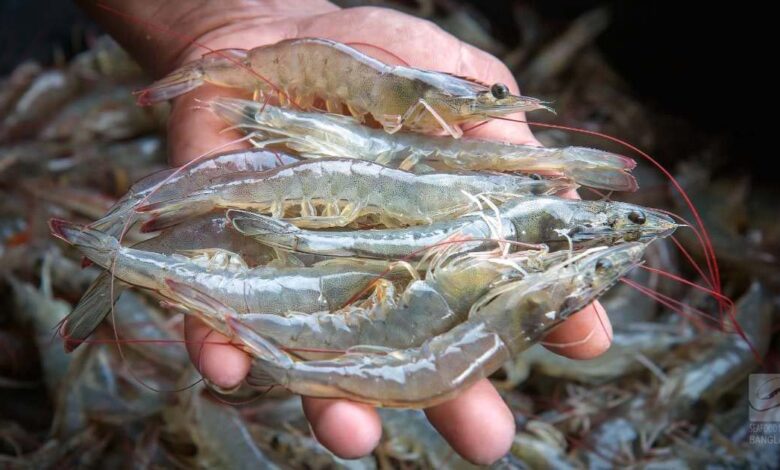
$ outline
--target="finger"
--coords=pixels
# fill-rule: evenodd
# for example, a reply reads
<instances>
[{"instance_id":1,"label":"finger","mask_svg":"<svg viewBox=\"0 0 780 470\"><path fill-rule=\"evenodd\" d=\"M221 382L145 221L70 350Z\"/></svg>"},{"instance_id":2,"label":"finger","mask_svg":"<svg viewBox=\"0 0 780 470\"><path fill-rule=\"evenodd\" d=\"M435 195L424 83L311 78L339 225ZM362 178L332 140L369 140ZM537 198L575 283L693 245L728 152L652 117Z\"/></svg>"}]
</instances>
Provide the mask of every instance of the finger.
<instances>
[{"instance_id":1,"label":"finger","mask_svg":"<svg viewBox=\"0 0 780 470\"><path fill-rule=\"evenodd\" d=\"M205 154L214 151L218 153L252 147L247 141L238 142L244 135L236 130L224 131L229 125L207 108L209 101L216 97L234 97L247 98L246 95L237 90L204 85L176 99L172 107L168 127L169 160L172 166L180 166Z\"/></svg>"},{"instance_id":2,"label":"finger","mask_svg":"<svg viewBox=\"0 0 780 470\"><path fill-rule=\"evenodd\" d=\"M469 461L479 465L488 465L499 459L509 451L515 434L515 422L511 412L496 390L486 378L464 391L451 401L426 409L425 413L432 424L459 454Z\"/></svg>"},{"instance_id":3,"label":"finger","mask_svg":"<svg viewBox=\"0 0 780 470\"><path fill-rule=\"evenodd\" d=\"M302 404L305 415L317 440L337 456L347 459L358 458L370 454L377 445L382 434L380 418L375 409L368 405L337 399L326 399L302 397Z\"/></svg>"},{"instance_id":4,"label":"finger","mask_svg":"<svg viewBox=\"0 0 780 470\"><path fill-rule=\"evenodd\" d=\"M248 373L250 366L250 359L243 351L229 344L229 339L223 335L213 330L196 318L188 316L185 319L185 334L187 349L192 362L204 377L214 384L224 389L231 389L239 385Z\"/></svg>"},{"instance_id":5,"label":"finger","mask_svg":"<svg viewBox=\"0 0 780 470\"><path fill-rule=\"evenodd\" d=\"M570 317L546 336L543 343L548 349L558 354L574 359L590 359L598 356L603 353L609 348L612 338L612 329L611 324L603 306L596 301Z\"/></svg>"}]
</instances>

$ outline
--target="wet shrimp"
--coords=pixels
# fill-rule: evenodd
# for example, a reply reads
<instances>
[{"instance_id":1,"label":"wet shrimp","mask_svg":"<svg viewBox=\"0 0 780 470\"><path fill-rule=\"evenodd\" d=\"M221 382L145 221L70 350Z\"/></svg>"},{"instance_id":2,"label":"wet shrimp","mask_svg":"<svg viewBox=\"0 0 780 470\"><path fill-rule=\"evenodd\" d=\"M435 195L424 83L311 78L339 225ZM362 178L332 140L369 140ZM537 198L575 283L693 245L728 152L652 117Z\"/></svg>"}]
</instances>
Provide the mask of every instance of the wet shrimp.
<instances>
[{"instance_id":1,"label":"wet shrimp","mask_svg":"<svg viewBox=\"0 0 780 470\"><path fill-rule=\"evenodd\" d=\"M317 99L323 99L329 112L340 112L344 106L354 116L361 120L369 115L391 134L403 129L429 133L443 131L458 139L462 134L461 125L519 112L550 108L538 99L511 94L507 86L500 83L490 85L446 73L385 64L346 45L331 40L315 38L288 39L249 50L229 49L211 52L199 60L186 64L141 92L137 100L142 104L149 104L179 96L207 83L246 90L260 96L277 96L283 106L291 102L298 108L312 109Z\"/></svg>"},{"instance_id":2,"label":"wet shrimp","mask_svg":"<svg viewBox=\"0 0 780 470\"><path fill-rule=\"evenodd\" d=\"M304 161L257 173L235 173L212 179L210 185L200 190L174 198L161 198L156 194L151 194L147 204L135 210L150 214L152 219L143 226L143 230L153 230L173 225L193 216L219 208L252 209L271 213L274 218L282 218L290 208L300 208L300 216L289 219L297 225L312 228L338 227L347 225L364 216L377 216L381 224L391 227L433 222L467 213L479 207L476 196L480 195L497 202L521 195L544 195L576 187L567 179L542 180L514 175L440 172L419 175L369 162L349 159L322 159L313 161Z\"/></svg>"},{"instance_id":3,"label":"wet shrimp","mask_svg":"<svg viewBox=\"0 0 780 470\"><path fill-rule=\"evenodd\" d=\"M468 320L414 348L393 350L383 354L372 352L354 352L329 360L297 362L280 350L273 340L260 335L241 321L239 316L227 307L205 318L209 324L237 339L255 360L248 381L256 386L279 384L297 394L319 397L344 398L367 403L398 407L428 407L447 400L464 388L495 371L511 356L531 346L546 332L595 299L640 261L645 245L640 243L631 243L609 248L594 248L543 272L495 287L471 307Z\"/></svg>"},{"instance_id":4,"label":"wet shrimp","mask_svg":"<svg viewBox=\"0 0 780 470\"><path fill-rule=\"evenodd\" d=\"M284 268L262 267L250 269L239 255L222 250L219 254L225 257L222 266L216 266L179 255L166 255L123 247L119 243L117 239L95 230L58 220L51 220L50 225L54 235L81 250L85 256L124 282L143 288L155 291L166 297L170 297L165 280L171 279L209 292L222 302L243 313L262 311L282 313L289 311L311 312L338 309L376 280L378 276L388 273L388 263L367 263L359 261L339 260L311 267L294 267ZM404 267L399 272L406 274Z\"/></svg>"},{"instance_id":5,"label":"wet shrimp","mask_svg":"<svg viewBox=\"0 0 780 470\"><path fill-rule=\"evenodd\" d=\"M500 252L458 255L445 247L432 263L424 280L413 281L398 297L394 295L393 285L386 282L376 290L368 307L350 305L340 310L309 313L288 312L284 315L274 315L260 312L240 315L241 321L255 330L271 337L283 347L293 351L301 358L321 358L325 354L333 355L354 347L403 349L418 346L428 338L442 333L465 320L470 306L494 285L504 281L521 279L527 272L538 272L551 265L566 259L567 253L549 254L542 251L518 253L504 258ZM189 310L217 315L225 308L203 292L177 282L167 280L172 299L181 303Z\"/></svg>"},{"instance_id":6,"label":"wet shrimp","mask_svg":"<svg viewBox=\"0 0 780 470\"><path fill-rule=\"evenodd\" d=\"M596 149L581 147L550 148L464 138L457 140L446 137L401 133L390 137L384 132L363 125L351 118L335 114L304 112L292 109L285 109L253 101L219 97L210 102L210 108L234 127L254 136L251 142L260 147L281 144L307 158L340 157L367 160L393 167L411 170L419 168L418 162L452 169L562 174L579 184L613 191L635 191L638 187L636 179L628 172L637 165L633 159Z\"/></svg>"},{"instance_id":7,"label":"wet shrimp","mask_svg":"<svg viewBox=\"0 0 780 470\"><path fill-rule=\"evenodd\" d=\"M488 240L506 240L534 244L546 244L554 250L572 247L577 248L628 241L648 241L670 235L678 225L669 216L659 211L621 202L572 200L551 196L518 197L498 207L493 215L487 208L484 213L470 214L424 226L395 229L373 230L325 231L304 230L284 221L277 220L247 211L229 210L227 216L238 231L272 247L299 252L319 255L409 260L419 258L426 249L441 243L456 235L477 240L472 242L465 241L459 245L464 251L483 247L494 242Z\"/></svg>"}]
</instances>

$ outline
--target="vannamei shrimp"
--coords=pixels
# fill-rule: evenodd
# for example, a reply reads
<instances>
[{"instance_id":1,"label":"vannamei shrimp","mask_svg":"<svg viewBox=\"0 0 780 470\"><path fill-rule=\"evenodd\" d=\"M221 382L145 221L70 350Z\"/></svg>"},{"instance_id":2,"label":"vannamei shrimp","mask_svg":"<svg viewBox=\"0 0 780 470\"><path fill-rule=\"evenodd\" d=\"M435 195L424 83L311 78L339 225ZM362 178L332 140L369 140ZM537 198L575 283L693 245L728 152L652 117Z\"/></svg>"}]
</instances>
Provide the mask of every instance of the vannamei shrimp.
<instances>
[{"instance_id":1,"label":"vannamei shrimp","mask_svg":"<svg viewBox=\"0 0 780 470\"><path fill-rule=\"evenodd\" d=\"M124 282L136 286L152 290L169 297L165 280L170 278L208 292L233 308L244 313L261 311L282 313L289 311L313 312L340 308L388 270L387 263L367 263L359 261L340 260L312 267L290 268L261 267L250 269L239 255L224 251L220 252L226 258L223 267L217 267L179 255L167 255L122 247L117 239L94 230L59 220L51 220L50 225L54 235L80 249L85 256Z\"/></svg>"},{"instance_id":2,"label":"vannamei shrimp","mask_svg":"<svg viewBox=\"0 0 780 470\"><path fill-rule=\"evenodd\" d=\"M248 381L257 386L279 384L298 394L319 397L341 398L393 407L428 407L451 398L460 390L495 371L511 356L531 346L546 332L595 299L640 261L645 245L640 243L630 243L608 248L594 248L537 274L530 275L518 281L503 283L493 289L472 306L468 320L414 348L390 351L385 354L354 352L328 360L297 362L281 350L272 339L262 336L242 321L237 313L225 307L200 313L210 325L242 342L243 346L255 358Z\"/></svg>"},{"instance_id":3,"label":"vannamei shrimp","mask_svg":"<svg viewBox=\"0 0 780 470\"><path fill-rule=\"evenodd\" d=\"M161 198L156 194L151 194L146 204L136 210L151 214L152 219L142 227L146 230L164 228L196 215L218 208L250 209L269 212L276 218L282 218L290 207L300 207L300 216L289 220L299 226L317 228L346 226L362 216L377 216L381 224L391 227L433 222L467 213L479 207L477 194L497 202L521 195L546 195L577 186L567 179L542 180L514 175L440 172L419 175L370 162L348 159L322 159L311 161L304 161L257 173L235 173L215 178L203 189L174 198ZM322 215L317 211L322 206Z\"/></svg>"},{"instance_id":4,"label":"vannamei shrimp","mask_svg":"<svg viewBox=\"0 0 780 470\"><path fill-rule=\"evenodd\" d=\"M283 316L259 312L241 315L241 321L255 330L271 337L281 346L304 358L321 357L327 351L334 351L331 355L356 347L367 346L377 348L404 349L417 346L430 337L443 333L464 320L471 305L494 285L504 281L521 279L527 272L538 272L549 266L566 259L567 253L561 252L554 254L531 250L503 257L500 252L459 254L449 246L437 248L425 279L414 281L396 298L392 284L387 282L374 292L374 298L369 307L349 305L340 310L309 313L289 312ZM168 285L172 299L179 301L189 310L203 312L208 310L212 316L218 314L223 307L203 292L169 280Z\"/></svg>"},{"instance_id":5,"label":"vannamei shrimp","mask_svg":"<svg viewBox=\"0 0 780 470\"><path fill-rule=\"evenodd\" d=\"M494 215L486 209L484 213L470 214L424 226L418 226L399 229L332 231L317 231L301 229L290 223L245 211L229 210L227 216L238 231L276 248L311 254L384 259L409 259L421 257L426 248L443 242L454 235L480 240L462 243L463 250L474 249L493 243L487 240L506 240L534 244L547 244L552 250L571 247L577 248L628 241L648 241L670 235L678 225L669 216L659 211L621 202L572 200L551 196L513 198L499 207Z\"/></svg>"},{"instance_id":6,"label":"vannamei shrimp","mask_svg":"<svg viewBox=\"0 0 780 470\"><path fill-rule=\"evenodd\" d=\"M186 193L201 187L213 178L222 175L239 172L261 172L269 169L299 161L297 158L278 152L250 150L242 150L216 155L202 159L182 170L174 169L164 170L146 177L134 184L122 198L99 220L92 223L90 227L112 236L119 236L127 224L136 214L133 210L153 193L158 198L174 197L179 194Z\"/></svg>"},{"instance_id":7,"label":"vannamei shrimp","mask_svg":"<svg viewBox=\"0 0 780 470\"><path fill-rule=\"evenodd\" d=\"M405 129L421 132L444 132L456 138L462 135L461 124L487 120L492 117L539 109L551 109L538 99L510 94L508 86L498 83L491 85L445 73L402 66L387 65L348 46L331 40L315 38L289 39L249 50L233 49L214 51L193 62L186 64L141 92L138 99L140 104L149 104L179 96L207 83L245 90L261 96L277 96L282 104L293 102L297 108L311 109L317 98L324 100L329 111L341 111L345 106L352 115L362 120L368 115L381 124L386 132L393 133Z\"/></svg>"},{"instance_id":8,"label":"vannamei shrimp","mask_svg":"<svg viewBox=\"0 0 780 470\"><path fill-rule=\"evenodd\" d=\"M303 112L295 109L285 109L253 101L219 97L210 102L210 108L234 127L254 136L251 142L260 147L281 144L307 158L340 157L367 160L393 167L414 170L421 163L454 169L524 172L546 174L562 174L582 185L614 191L635 191L638 187L636 180L629 172L637 164L632 159L596 149L581 147L550 148L464 138L457 140L447 137L431 136L409 133L399 133L391 137L384 132L363 125L349 117L326 113Z\"/></svg>"}]
</instances>

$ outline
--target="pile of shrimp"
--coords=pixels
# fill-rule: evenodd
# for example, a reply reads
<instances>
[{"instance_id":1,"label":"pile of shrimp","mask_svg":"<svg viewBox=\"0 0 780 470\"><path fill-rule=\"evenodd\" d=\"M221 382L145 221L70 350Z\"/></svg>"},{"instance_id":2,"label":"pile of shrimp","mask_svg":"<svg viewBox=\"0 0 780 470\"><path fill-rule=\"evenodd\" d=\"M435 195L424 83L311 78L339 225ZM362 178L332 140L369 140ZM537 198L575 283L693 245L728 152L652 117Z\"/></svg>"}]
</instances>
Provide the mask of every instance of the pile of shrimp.
<instances>
[{"instance_id":1,"label":"pile of shrimp","mask_svg":"<svg viewBox=\"0 0 780 470\"><path fill-rule=\"evenodd\" d=\"M0 392L25 393L32 388L52 398L46 430L0 424L0 463L39 467L135 462L159 466L362 468L468 468L418 411L450 399L481 378L490 377L515 414L518 430L512 450L498 465L571 468L642 464L760 463L767 456L746 456L741 448L726 453L718 443L740 426L732 400L722 405L770 346L771 297L759 282L742 284L735 321L716 330L701 323L713 300L725 302L705 249L706 268L694 268L705 287L680 279L677 254L666 241L682 224L693 225L692 246L707 236L702 229L651 205L638 189L636 161L612 151L572 145L558 133L542 133L546 147L477 140L463 134L471 127L518 112L550 109L544 100L510 94L505 84L487 84L439 72L383 63L345 44L315 38L286 41L245 51L213 51L135 93L140 107L126 103L143 78L137 66L113 42L103 39L64 68L48 69L24 63L1 85L0 184L35 204L35 211L19 218L19 208L3 209L2 274L13 322L36 339L28 350L3 342L0 357L39 352L42 370L28 374L1 363ZM163 169L162 130L167 100L207 83L244 90L245 99L216 96L191 112L214 113L252 145L250 149L197 156L183 168ZM394 409L381 410L385 437L373 455L356 461L341 461L311 438L296 395L348 399ZM202 379L182 346L184 316L196 317L253 358L250 374L238 389L225 392ZM595 361L572 361L546 351L546 335L572 315L600 298L614 325L613 348ZM705 434L694 429L696 404L720 405L714 420L729 429ZM582 193L624 192L641 203L563 198L579 188ZM128 117L118 124L110 119L119 106ZM114 156L109 170L96 170L106 155ZM45 219L58 241L43 236ZM86 93L94 79L106 87ZM65 89L49 77L65 76Z\"/></svg>"},{"instance_id":2,"label":"pile of shrimp","mask_svg":"<svg viewBox=\"0 0 780 470\"><path fill-rule=\"evenodd\" d=\"M514 112L547 108L539 99L511 94L505 84L486 84L440 72L385 64L350 47L324 38L291 39L249 50L214 51L178 69L138 93L139 104L147 105L185 94L206 83L244 90L261 101L217 96L206 105L232 128L241 130L256 149L204 156L181 168L140 180L101 218L86 226L52 218L51 231L105 271L90 286L62 327L71 347L76 348L113 309L113 303L128 286L152 291L164 299L167 306L202 320L251 355L254 364L246 382L256 388L279 386L301 395L348 399L387 407L424 408L448 400L539 340L568 317L595 300L638 264L648 244L673 233L678 223L661 211L626 203L564 199L560 195L584 185L611 191L636 191L632 159L597 149L576 147L545 148L463 138L462 125L484 122ZM124 237L133 230L148 237L137 244Z\"/></svg>"}]
</instances>

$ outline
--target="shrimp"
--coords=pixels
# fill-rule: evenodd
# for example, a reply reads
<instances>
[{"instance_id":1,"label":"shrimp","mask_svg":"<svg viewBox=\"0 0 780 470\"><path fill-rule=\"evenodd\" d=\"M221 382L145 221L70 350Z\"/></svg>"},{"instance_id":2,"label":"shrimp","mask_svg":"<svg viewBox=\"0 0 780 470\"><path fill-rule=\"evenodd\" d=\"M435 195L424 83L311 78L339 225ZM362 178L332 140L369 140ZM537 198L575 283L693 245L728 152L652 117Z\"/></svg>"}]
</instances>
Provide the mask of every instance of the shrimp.
<instances>
[{"instance_id":1,"label":"shrimp","mask_svg":"<svg viewBox=\"0 0 780 470\"><path fill-rule=\"evenodd\" d=\"M282 104L293 102L297 108L312 109L317 97L324 100L329 111L340 111L345 106L352 115L362 120L369 115L391 134L403 129L427 133L444 131L457 139L464 133L459 125L523 111L551 109L538 99L510 94L507 86L500 83L489 85L446 73L385 64L341 43L319 38L288 39L249 50L231 49L211 52L199 60L186 64L141 92L138 98L139 104L146 105L178 96L207 83L249 91L261 96L277 95Z\"/></svg>"},{"instance_id":2,"label":"shrimp","mask_svg":"<svg viewBox=\"0 0 780 470\"><path fill-rule=\"evenodd\" d=\"M178 225L165 230L155 237L136 244L132 248L166 255L170 255L183 251L206 257L211 253L219 254L225 252L241 253L242 260L251 267L267 264L273 257L270 249L253 242L248 243L244 237L228 227L225 218L220 215L207 215L200 218L193 219L190 223ZM109 271L105 270L90 284L73 310L68 316L62 330L63 335L66 339L65 346L68 351L72 351L87 338L111 311L111 307L128 286L123 282L115 282ZM217 260L206 259L213 266Z\"/></svg>"},{"instance_id":3,"label":"shrimp","mask_svg":"<svg viewBox=\"0 0 780 470\"><path fill-rule=\"evenodd\" d=\"M299 160L291 156L277 152L250 150L242 150L215 155L201 160L183 170L169 169L150 175L134 184L124 196L99 220L92 223L90 227L104 232L109 235L118 237L128 222L135 216L134 209L152 193L161 198L196 190L215 177L231 173L252 171L259 172L298 161Z\"/></svg>"},{"instance_id":4,"label":"shrimp","mask_svg":"<svg viewBox=\"0 0 780 470\"><path fill-rule=\"evenodd\" d=\"M596 149L577 147L549 148L464 138L459 140L444 137L402 133L389 137L386 133L363 125L351 118L334 114L303 112L291 109L284 109L252 101L228 98L216 98L210 102L210 108L231 125L253 136L252 142L259 147L281 144L307 158L339 157L361 159L403 169L414 169L418 163L434 164L453 169L470 170L513 171L562 174L579 184L613 191L635 191L638 187L636 179L628 172L637 165L632 159Z\"/></svg>"},{"instance_id":5,"label":"shrimp","mask_svg":"<svg viewBox=\"0 0 780 470\"><path fill-rule=\"evenodd\" d=\"M55 219L50 222L52 233L59 238L80 249L88 258L126 283L155 291L166 297L170 296L165 280L170 278L209 292L221 301L244 313L256 311L283 313L291 310L305 312L338 309L389 270L387 263L369 263L358 261L340 260L311 267L295 268L282 268L262 267L249 269L239 255L223 251L227 258L226 267L215 267L178 255L164 255L120 246L117 239L91 229Z\"/></svg>"},{"instance_id":6,"label":"shrimp","mask_svg":"<svg viewBox=\"0 0 780 470\"><path fill-rule=\"evenodd\" d=\"M404 349L417 346L430 337L443 333L464 320L470 306L495 284L503 281L520 279L528 271L537 272L552 264L564 260L566 254L550 255L543 252L524 252L505 258L489 254L466 254L451 259L447 250L442 250L441 258L432 263L425 280L412 281L396 300L391 283L375 291L375 301L368 307L349 305L340 310L309 313L289 312L283 316L263 313L242 314L241 319L246 325L271 337L284 348L294 351L297 356L304 358L321 357L329 351L342 351L357 347ZM166 280L173 298L191 311L218 313L224 307L204 293L174 281Z\"/></svg>"},{"instance_id":7,"label":"shrimp","mask_svg":"<svg viewBox=\"0 0 780 470\"><path fill-rule=\"evenodd\" d=\"M670 235L677 226L671 218L660 211L620 202L571 200L552 196L518 197L500 206L494 218L480 213L471 214L425 226L399 229L340 231L313 231L300 229L293 224L245 211L229 210L227 215L236 230L272 247L308 254L386 259L418 259L427 248L444 242L455 234L480 241L465 242L461 246L463 250L480 248L492 242L486 240L506 240L534 244L547 244L552 250L572 247L578 248L629 241L648 241Z\"/></svg>"},{"instance_id":8,"label":"shrimp","mask_svg":"<svg viewBox=\"0 0 780 470\"><path fill-rule=\"evenodd\" d=\"M201 312L210 325L242 342L244 348L255 358L248 380L251 385L260 386L279 384L295 393L308 396L339 398L392 407L428 407L447 400L464 388L495 371L510 357L531 346L546 332L599 296L640 260L645 244L630 243L608 248L594 248L537 274L530 275L518 281L503 283L494 288L473 305L466 321L414 348L394 350L381 354L352 352L329 360L297 362L280 350L273 340L260 335L242 321L234 310L223 308L216 312Z\"/></svg>"},{"instance_id":9,"label":"shrimp","mask_svg":"<svg viewBox=\"0 0 780 470\"><path fill-rule=\"evenodd\" d=\"M208 187L174 198L161 198L156 194L151 194L147 204L135 210L151 214L152 218L141 230L153 230L176 224L189 217L219 208L252 209L269 212L276 218L281 218L291 206L300 206L301 216L289 219L299 226L317 228L346 226L362 216L378 216L381 223L387 226L409 225L432 222L463 214L478 207L474 195L481 195L495 201L502 201L515 196L533 194L542 195L576 187L567 179L543 180L511 175L468 173L433 173L418 175L369 162L347 159L323 159L314 161L302 161L260 173L234 173L213 179ZM316 207L324 207L320 215Z\"/></svg>"}]
</instances>

